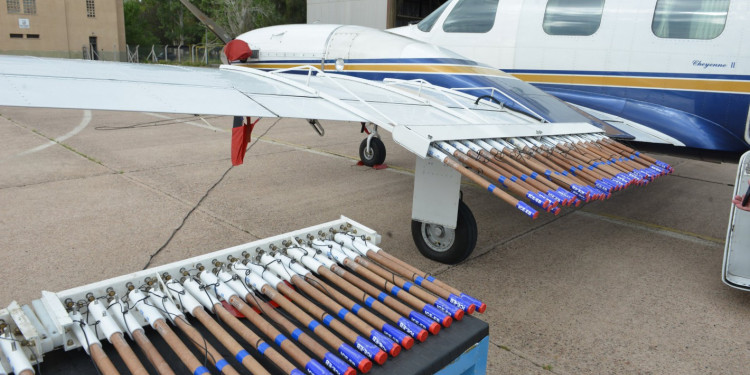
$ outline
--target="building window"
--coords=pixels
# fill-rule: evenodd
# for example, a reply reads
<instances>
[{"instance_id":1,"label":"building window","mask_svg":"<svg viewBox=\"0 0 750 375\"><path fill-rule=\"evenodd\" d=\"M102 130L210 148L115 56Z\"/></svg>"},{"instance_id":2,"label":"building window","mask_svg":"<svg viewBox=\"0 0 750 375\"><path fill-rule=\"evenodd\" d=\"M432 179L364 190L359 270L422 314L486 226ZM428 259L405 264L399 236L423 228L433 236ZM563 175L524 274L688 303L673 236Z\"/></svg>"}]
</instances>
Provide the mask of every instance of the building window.
<instances>
[{"instance_id":1,"label":"building window","mask_svg":"<svg viewBox=\"0 0 750 375\"><path fill-rule=\"evenodd\" d=\"M10 36L10 38L23 38L23 34L11 33Z\"/></svg>"},{"instance_id":2,"label":"building window","mask_svg":"<svg viewBox=\"0 0 750 375\"><path fill-rule=\"evenodd\" d=\"M729 0L657 0L656 6L652 23L652 31L657 37L666 38L691 39L713 39L719 36L724 30L729 6Z\"/></svg>"},{"instance_id":3,"label":"building window","mask_svg":"<svg viewBox=\"0 0 750 375\"><path fill-rule=\"evenodd\" d=\"M38 34L26 34L26 38L29 39L39 39L40 35Z\"/></svg>"},{"instance_id":4,"label":"building window","mask_svg":"<svg viewBox=\"0 0 750 375\"><path fill-rule=\"evenodd\" d=\"M36 9L36 0L23 0L23 13L26 14L36 14L37 10Z\"/></svg>"},{"instance_id":5,"label":"building window","mask_svg":"<svg viewBox=\"0 0 750 375\"><path fill-rule=\"evenodd\" d=\"M604 0L548 0L543 21L543 28L546 33L550 35L587 36L594 34L600 26L604 4Z\"/></svg>"},{"instance_id":6,"label":"building window","mask_svg":"<svg viewBox=\"0 0 750 375\"><path fill-rule=\"evenodd\" d=\"M92 18L96 17L95 16L95 5L94 0L86 0L86 5L87 17Z\"/></svg>"},{"instance_id":7,"label":"building window","mask_svg":"<svg viewBox=\"0 0 750 375\"><path fill-rule=\"evenodd\" d=\"M7 6L7 10L8 14L15 14L20 13L21 9L19 0L6 0Z\"/></svg>"},{"instance_id":8,"label":"building window","mask_svg":"<svg viewBox=\"0 0 750 375\"><path fill-rule=\"evenodd\" d=\"M444 32L467 33L486 33L493 27L497 10L498 0L459 0L449 14L446 19L443 25Z\"/></svg>"}]
</instances>

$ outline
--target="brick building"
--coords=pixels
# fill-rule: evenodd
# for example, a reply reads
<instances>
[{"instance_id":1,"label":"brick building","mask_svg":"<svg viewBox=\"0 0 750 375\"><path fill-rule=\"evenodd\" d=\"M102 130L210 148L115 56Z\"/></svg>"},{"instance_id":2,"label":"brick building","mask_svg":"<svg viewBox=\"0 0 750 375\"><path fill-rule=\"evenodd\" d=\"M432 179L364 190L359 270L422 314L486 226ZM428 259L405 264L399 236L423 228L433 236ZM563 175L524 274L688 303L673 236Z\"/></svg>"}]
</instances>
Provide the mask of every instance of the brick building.
<instances>
[{"instance_id":1,"label":"brick building","mask_svg":"<svg viewBox=\"0 0 750 375\"><path fill-rule=\"evenodd\" d=\"M5 4L0 3L0 54L32 55L36 56L127 61L123 0L2 0Z\"/></svg>"}]
</instances>

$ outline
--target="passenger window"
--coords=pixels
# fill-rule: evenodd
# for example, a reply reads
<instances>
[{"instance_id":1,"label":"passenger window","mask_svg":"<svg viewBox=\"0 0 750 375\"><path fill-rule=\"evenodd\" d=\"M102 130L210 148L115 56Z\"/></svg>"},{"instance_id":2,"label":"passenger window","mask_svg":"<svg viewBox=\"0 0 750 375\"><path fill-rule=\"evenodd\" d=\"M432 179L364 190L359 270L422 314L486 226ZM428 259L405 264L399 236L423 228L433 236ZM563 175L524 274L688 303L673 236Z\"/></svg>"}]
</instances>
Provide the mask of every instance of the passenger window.
<instances>
[{"instance_id":1,"label":"passenger window","mask_svg":"<svg viewBox=\"0 0 750 375\"><path fill-rule=\"evenodd\" d=\"M498 4L498 0L459 0L445 20L443 30L450 33L485 33L493 28Z\"/></svg>"},{"instance_id":2,"label":"passenger window","mask_svg":"<svg viewBox=\"0 0 750 375\"><path fill-rule=\"evenodd\" d=\"M450 1L447 1L421 21L419 22L417 26L420 31L427 32L431 30L435 23L439 18L445 10L445 9L450 3Z\"/></svg>"},{"instance_id":3,"label":"passenger window","mask_svg":"<svg viewBox=\"0 0 750 375\"><path fill-rule=\"evenodd\" d=\"M729 0L657 0L656 6L652 23L652 31L657 37L666 38L691 39L713 39L717 37L723 32L728 12Z\"/></svg>"},{"instance_id":4,"label":"passenger window","mask_svg":"<svg viewBox=\"0 0 750 375\"><path fill-rule=\"evenodd\" d=\"M594 34L600 26L604 4L604 0L549 0L546 7L543 22L543 28L546 33L550 35L587 36Z\"/></svg>"}]
</instances>

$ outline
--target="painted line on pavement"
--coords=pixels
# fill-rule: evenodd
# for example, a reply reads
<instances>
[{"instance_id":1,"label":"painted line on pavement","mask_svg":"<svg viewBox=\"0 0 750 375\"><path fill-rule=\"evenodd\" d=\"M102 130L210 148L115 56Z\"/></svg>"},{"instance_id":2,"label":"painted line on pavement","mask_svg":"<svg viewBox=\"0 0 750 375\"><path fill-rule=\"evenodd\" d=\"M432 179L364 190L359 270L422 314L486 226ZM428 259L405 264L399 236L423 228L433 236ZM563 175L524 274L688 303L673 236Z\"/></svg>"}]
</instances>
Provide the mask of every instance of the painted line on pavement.
<instances>
[{"instance_id":1,"label":"painted line on pavement","mask_svg":"<svg viewBox=\"0 0 750 375\"><path fill-rule=\"evenodd\" d=\"M30 154L36 152L40 151L54 145L58 144L71 137L77 134L87 127L91 121L92 117L92 112L89 110L83 110L83 117L79 125L69 132L59 137L49 141L46 143L31 149L19 153L15 156L22 156Z\"/></svg>"}]
</instances>

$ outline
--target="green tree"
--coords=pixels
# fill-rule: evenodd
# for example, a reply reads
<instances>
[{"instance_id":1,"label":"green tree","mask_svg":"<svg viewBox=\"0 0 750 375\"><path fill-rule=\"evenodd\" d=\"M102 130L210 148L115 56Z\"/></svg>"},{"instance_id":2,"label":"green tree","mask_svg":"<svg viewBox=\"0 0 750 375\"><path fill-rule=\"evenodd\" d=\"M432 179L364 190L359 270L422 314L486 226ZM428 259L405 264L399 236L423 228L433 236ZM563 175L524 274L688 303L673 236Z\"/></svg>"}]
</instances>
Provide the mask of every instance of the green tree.
<instances>
[{"instance_id":1,"label":"green tree","mask_svg":"<svg viewBox=\"0 0 750 375\"><path fill-rule=\"evenodd\" d=\"M149 22L149 13L153 13L153 9L151 9L145 4L137 0L126 0L123 5L124 11L126 39L126 43L132 46L139 45L147 45L158 44L161 42L158 35L158 30L153 27L154 23Z\"/></svg>"},{"instance_id":2,"label":"green tree","mask_svg":"<svg viewBox=\"0 0 750 375\"><path fill-rule=\"evenodd\" d=\"M126 39L128 44L134 45L167 44L171 45L205 43L206 28L177 0L124 0L125 11ZM191 0L192 3L235 36L256 28L279 24L296 23L304 23L306 18L306 0ZM217 39L209 34L210 40L215 43Z\"/></svg>"}]
</instances>

